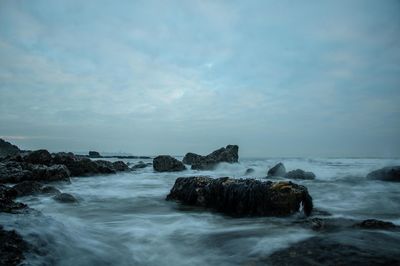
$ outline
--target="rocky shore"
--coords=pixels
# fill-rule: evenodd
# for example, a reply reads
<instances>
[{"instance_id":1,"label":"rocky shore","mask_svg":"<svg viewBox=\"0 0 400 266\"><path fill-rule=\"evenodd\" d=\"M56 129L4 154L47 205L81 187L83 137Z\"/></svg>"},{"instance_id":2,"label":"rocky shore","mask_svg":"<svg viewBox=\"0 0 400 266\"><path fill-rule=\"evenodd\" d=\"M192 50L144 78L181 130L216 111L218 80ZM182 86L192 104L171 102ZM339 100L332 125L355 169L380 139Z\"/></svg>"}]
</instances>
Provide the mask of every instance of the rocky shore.
<instances>
[{"instance_id":1,"label":"rocky shore","mask_svg":"<svg viewBox=\"0 0 400 266\"><path fill-rule=\"evenodd\" d=\"M315 208L312 195L306 186L294 183L293 180L311 182L318 177L313 173L305 170L293 168L288 171L282 161L265 171L266 176L257 179L224 177L216 178L200 175L178 177L166 198L171 204L201 207L205 211L219 212L232 218L243 217L291 217L287 227L302 228L315 232L314 236L279 250L268 256L255 259L248 263L254 265L400 265L398 255L399 239L391 236L390 232L400 232L399 226L390 222L375 219L353 220L330 217L329 213ZM0 140L0 213L12 215L23 215L34 211L27 205L18 201L18 198L33 195L41 195L49 198L54 202L71 205L62 205L79 208L80 198L57 189L57 183L71 183L71 177L84 177L98 175L110 175L120 172L128 172L132 174L151 165L151 163L137 162L133 167L122 161L107 161L98 152L92 151L86 156L76 155L72 153L51 153L46 150L22 151L6 141ZM152 165L155 173L163 172L168 173L185 171L188 164L193 171L213 170L221 163L238 164L238 145L229 145L204 156L188 152L181 161L167 154L154 157ZM24 239L17 231L11 230L0 225L0 265L19 265L24 262L25 255L35 251L35 247ZM399 182L399 165L376 170L365 176L365 182L375 182L369 180L379 180L383 182ZM248 168L245 175L254 174L254 169Z\"/></svg>"}]
</instances>

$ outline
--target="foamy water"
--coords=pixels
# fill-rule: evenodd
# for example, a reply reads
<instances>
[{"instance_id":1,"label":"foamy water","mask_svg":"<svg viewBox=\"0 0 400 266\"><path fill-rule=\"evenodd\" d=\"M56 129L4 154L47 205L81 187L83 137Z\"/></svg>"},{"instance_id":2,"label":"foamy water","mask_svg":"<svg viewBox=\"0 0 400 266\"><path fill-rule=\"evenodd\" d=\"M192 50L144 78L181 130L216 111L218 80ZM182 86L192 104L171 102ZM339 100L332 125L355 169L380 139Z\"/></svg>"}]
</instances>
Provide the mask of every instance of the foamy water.
<instances>
[{"instance_id":1,"label":"foamy water","mask_svg":"<svg viewBox=\"0 0 400 266\"><path fill-rule=\"evenodd\" d=\"M293 181L307 187L314 200L315 207L330 212L335 216L358 219L377 218L400 224L400 183L365 180L367 172L389 165L400 165L400 159L283 159L242 159L239 164L222 164L214 171L195 171L189 170L178 173L154 173L151 167L134 172L72 179L72 184L58 184L57 187L64 192L73 194L80 202L76 204L65 204L59 203L46 196L32 196L19 199L40 212L22 215L0 214L0 223L9 229L16 229L29 241L39 248L39 252L42 256L28 255L28 263L35 265L110 265L242 265L254 258L265 256L279 249L314 235L313 231L291 224L303 214L282 218L233 218L199 208L184 206L174 202L166 202L165 198L177 177L199 175L244 177L245 170L252 167L255 171L249 177L261 179L266 176L267 169L279 162L283 162L288 170L299 168L316 173L316 180ZM139 160L127 160L134 163Z\"/></svg>"}]
</instances>

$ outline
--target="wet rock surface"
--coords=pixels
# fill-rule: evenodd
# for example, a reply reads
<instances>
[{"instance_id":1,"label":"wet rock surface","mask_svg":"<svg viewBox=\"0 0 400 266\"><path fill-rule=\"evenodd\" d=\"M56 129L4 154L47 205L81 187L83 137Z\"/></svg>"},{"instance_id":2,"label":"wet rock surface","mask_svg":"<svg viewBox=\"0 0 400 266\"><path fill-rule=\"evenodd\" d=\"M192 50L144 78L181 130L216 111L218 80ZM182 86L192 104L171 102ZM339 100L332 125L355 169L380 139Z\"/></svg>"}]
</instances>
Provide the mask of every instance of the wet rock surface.
<instances>
[{"instance_id":1,"label":"wet rock surface","mask_svg":"<svg viewBox=\"0 0 400 266\"><path fill-rule=\"evenodd\" d=\"M310 180L314 180L316 176L315 175L315 174L311 172L307 172L303 170L299 169L295 169L297 170L293 170L286 173L285 178L292 179L297 179Z\"/></svg>"},{"instance_id":2,"label":"wet rock surface","mask_svg":"<svg viewBox=\"0 0 400 266\"><path fill-rule=\"evenodd\" d=\"M177 179L166 200L177 200L185 204L199 206L209 208L234 216L283 216L292 214L299 211L302 204L305 214L310 216L313 206L312 199L305 187L289 182L272 182L268 181L264 182L252 179L234 179L226 177L215 179L208 177L201 176L197 177L182 177Z\"/></svg>"},{"instance_id":3,"label":"wet rock surface","mask_svg":"<svg viewBox=\"0 0 400 266\"><path fill-rule=\"evenodd\" d=\"M396 182L400 182L400 166L389 166L391 167L386 167L373 171L367 175L367 179L376 180L389 181Z\"/></svg>"},{"instance_id":4,"label":"wet rock surface","mask_svg":"<svg viewBox=\"0 0 400 266\"><path fill-rule=\"evenodd\" d=\"M277 177L284 177L286 174L286 169L282 162L275 165L275 166L268 170L267 174L268 176Z\"/></svg>"},{"instance_id":5,"label":"wet rock surface","mask_svg":"<svg viewBox=\"0 0 400 266\"><path fill-rule=\"evenodd\" d=\"M20 235L17 232L4 230L0 224L0 265L19 265L24 259L24 252L28 251L29 247L28 243L24 241Z\"/></svg>"},{"instance_id":6,"label":"wet rock surface","mask_svg":"<svg viewBox=\"0 0 400 266\"><path fill-rule=\"evenodd\" d=\"M14 156L19 154L20 153L20 149L16 146L2 139L0 139L0 158L3 158L9 156Z\"/></svg>"},{"instance_id":7,"label":"wet rock surface","mask_svg":"<svg viewBox=\"0 0 400 266\"><path fill-rule=\"evenodd\" d=\"M63 193L59 194L53 197L53 199L61 203L74 203L78 202L76 198L70 194L66 193Z\"/></svg>"},{"instance_id":8,"label":"wet rock surface","mask_svg":"<svg viewBox=\"0 0 400 266\"><path fill-rule=\"evenodd\" d=\"M186 169L186 168L182 162L168 155L162 155L155 157L153 160L153 167L155 171L160 172L171 172L182 171Z\"/></svg>"},{"instance_id":9,"label":"wet rock surface","mask_svg":"<svg viewBox=\"0 0 400 266\"><path fill-rule=\"evenodd\" d=\"M236 145L227 145L225 148L223 147L205 156L203 156L193 153L187 153L183 159L183 163L191 165L191 169L198 170L211 170L215 168L218 164L222 162L233 163L237 163L239 158L238 153L239 147Z\"/></svg>"}]
</instances>

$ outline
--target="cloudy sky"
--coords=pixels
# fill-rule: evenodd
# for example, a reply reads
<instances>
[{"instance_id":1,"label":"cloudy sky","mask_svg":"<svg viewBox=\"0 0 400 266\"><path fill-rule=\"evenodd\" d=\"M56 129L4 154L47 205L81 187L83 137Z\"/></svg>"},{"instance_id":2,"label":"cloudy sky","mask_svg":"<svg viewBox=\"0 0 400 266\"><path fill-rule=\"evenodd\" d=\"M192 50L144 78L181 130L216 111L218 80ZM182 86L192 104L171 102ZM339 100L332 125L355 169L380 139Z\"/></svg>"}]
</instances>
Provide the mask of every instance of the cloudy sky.
<instances>
[{"instance_id":1,"label":"cloudy sky","mask_svg":"<svg viewBox=\"0 0 400 266\"><path fill-rule=\"evenodd\" d=\"M400 156L400 1L391 0L295 1L130 1L56 1L0 0L0 136L26 149L46 148L52 151L85 151L90 149L148 155L165 153L179 155L189 151L205 153L227 144L239 144L241 156Z\"/></svg>"}]
</instances>

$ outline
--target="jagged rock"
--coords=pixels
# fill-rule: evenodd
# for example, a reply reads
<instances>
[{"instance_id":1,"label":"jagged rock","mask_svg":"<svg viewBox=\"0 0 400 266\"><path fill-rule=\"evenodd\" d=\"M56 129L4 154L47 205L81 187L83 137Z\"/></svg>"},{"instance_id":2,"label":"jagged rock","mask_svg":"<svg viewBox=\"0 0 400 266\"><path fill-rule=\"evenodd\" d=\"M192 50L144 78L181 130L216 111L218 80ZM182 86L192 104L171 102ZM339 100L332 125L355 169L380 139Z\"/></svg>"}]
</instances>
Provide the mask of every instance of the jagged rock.
<instances>
[{"instance_id":1,"label":"jagged rock","mask_svg":"<svg viewBox=\"0 0 400 266\"><path fill-rule=\"evenodd\" d=\"M194 153L187 153L183 159L183 163L191 165L191 169L200 170L211 170L215 168L219 162L236 163L238 162L238 151L239 147L236 145L228 145L224 148L221 148L212 152L206 156L202 156Z\"/></svg>"},{"instance_id":2,"label":"jagged rock","mask_svg":"<svg viewBox=\"0 0 400 266\"><path fill-rule=\"evenodd\" d=\"M300 169L296 169L296 170L289 171L285 176L286 178L291 179L298 179L311 180L315 179L315 174L311 172L307 172Z\"/></svg>"},{"instance_id":3,"label":"jagged rock","mask_svg":"<svg viewBox=\"0 0 400 266\"><path fill-rule=\"evenodd\" d=\"M14 156L19 154L20 153L20 149L16 146L2 139L0 139L0 158L3 158L9 156Z\"/></svg>"},{"instance_id":4,"label":"jagged rock","mask_svg":"<svg viewBox=\"0 0 400 266\"><path fill-rule=\"evenodd\" d=\"M17 197L28 196L28 195L37 194L41 192L42 190L42 186L44 186L40 183L35 181L24 181L22 182L17 184L12 187L12 189L16 191Z\"/></svg>"},{"instance_id":5,"label":"jagged rock","mask_svg":"<svg viewBox=\"0 0 400 266\"><path fill-rule=\"evenodd\" d=\"M201 176L197 177L182 177L177 179L166 200L177 200L185 204L198 206L215 209L217 211L229 214L235 216L283 216L292 214L300 210L301 203L306 215L310 215L313 207L312 199L308 192L306 187L295 184L291 182L274 182L269 181L263 182L252 179L234 179L226 177L215 179L208 177Z\"/></svg>"},{"instance_id":6,"label":"jagged rock","mask_svg":"<svg viewBox=\"0 0 400 266\"><path fill-rule=\"evenodd\" d=\"M116 161L112 163L113 168L117 171L128 171L130 169L128 165L125 162L121 161Z\"/></svg>"},{"instance_id":7,"label":"jagged rock","mask_svg":"<svg viewBox=\"0 0 400 266\"><path fill-rule=\"evenodd\" d=\"M367 177L369 179L387 181L391 181L400 182L400 166L393 166L389 167L385 167L374 171L368 174Z\"/></svg>"},{"instance_id":8,"label":"jagged rock","mask_svg":"<svg viewBox=\"0 0 400 266\"><path fill-rule=\"evenodd\" d=\"M249 175L255 172L256 171L252 168L249 168L245 171L245 175Z\"/></svg>"},{"instance_id":9,"label":"jagged rock","mask_svg":"<svg viewBox=\"0 0 400 266\"><path fill-rule=\"evenodd\" d=\"M168 155L160 155L153 159L153 167L155 171L160 172L169 172L182 171L186 169L186 168L182 162Z\"/></svg>"},{"instance_id":10,"label":"jagged rock","mask_svg":"<svg viewBox=\"0 0 400 266\"><path fill-rule=\"evenodd\" d=\"M24 252L28 251L29 247L28 243L15 231L8 231L4 230L0 224L0 265L6 265L13 266L20 265L24 259Z\"/></svg>"},{"instance_id":11,"label":"jagged rock","mask_svg":"<svg viewBox=\"0 0 400 266\"><path fill-rule=\"evenodd\" d=\"M25 168L27 164L14 161L12 161L6 160L8 161L4 161L0 162L0 183L15 183L26 180L29 180L32 174L30 170L24 169Z\"/></svg>"},{"instance_id":12,"label":"jagged rock","mask_svg":"<svg viewBox=\"0 0 400 266\"><path fill-rule=\"evenodd\" d=\"M396 225L390 222L383 221L374 219L368 219L361 222L354 224L355 227L357 227L365 229L393 229L397 227Z\"/></svg>"},{"instance_id":13,"label":"jagged rock","mask_svg":"<svg viewBox=\"0 0 400 266\"><path fill-rule=\"evenodd\" d=\"M52 157L50 153L46 150L43 149L39 150L38 150L30 152L29 154L24 157L24 161L28 163L35 164L41 164L49 166L52 162Z\"/></svg>"},{"instance_id":14,"label":"jagged rock","mask_svg":"<svg viewBox=\"0 0 400 266\"><path fill-rule=\"evenodd\" d=\"M269 170L267 174L268 176L279 177L284 177L286 174L286 169L283 163L279 163L270 169Z\"/></svg>"},{"instance_id":15,"label":"jagged rock","mask_svg":"<svg viewBox=\"0 0 400 266\"><path fill-rule=\"evenodd\" d=\"M41 193L45 194L56 195L61 194L61 191L56 188L52 186L46 186L41 189Z\"/></svg>"},{"instance_id":16,"label":"jagged rock","mask_svg":"<svg viewBox=\"0 0 400 266\"><path fill-rule=\"evenodd\" d=\"M66 193L63 193L59 194L53 197L53 199L59 202L64 203L76 203L77 201L77 199L73 196L70 194Z\"/></svg>"},{"instance_id":17,"label":"jagged rock","mask_svg":"<svg viewBox=\"0 0 400 266\"><path fill-rule=\"evenodd\" d=\"M102 157L99 152L95 151L89 151L89 153L88 153L90 158L101 158Z\"/></svg>"}]
</instances>

